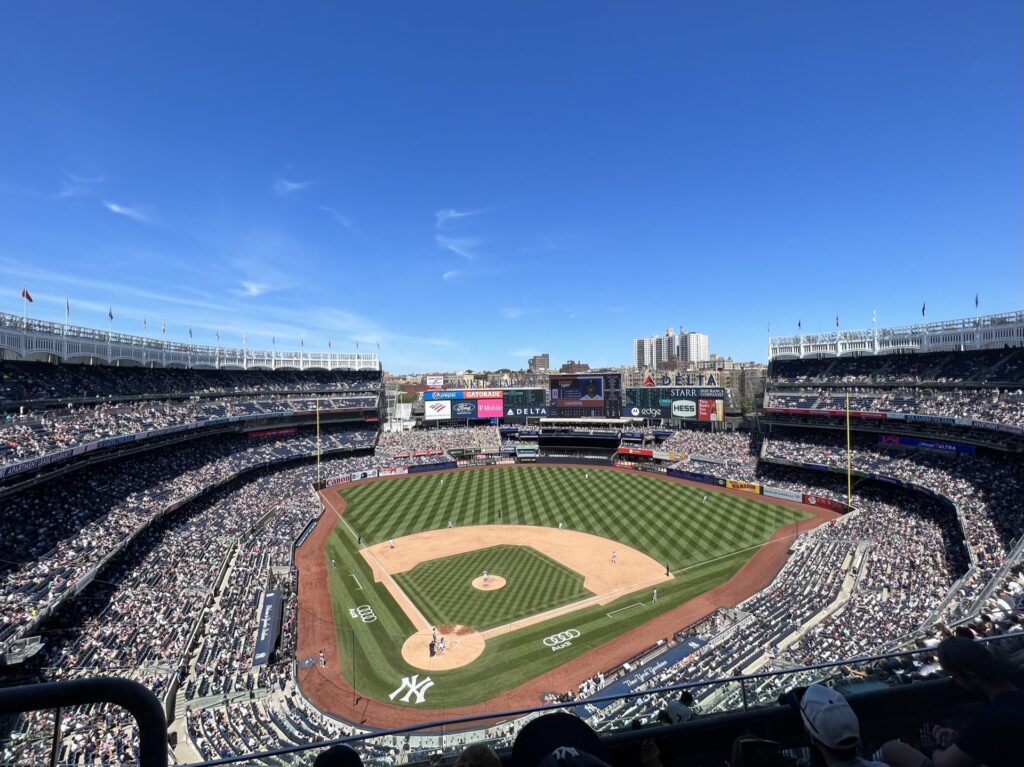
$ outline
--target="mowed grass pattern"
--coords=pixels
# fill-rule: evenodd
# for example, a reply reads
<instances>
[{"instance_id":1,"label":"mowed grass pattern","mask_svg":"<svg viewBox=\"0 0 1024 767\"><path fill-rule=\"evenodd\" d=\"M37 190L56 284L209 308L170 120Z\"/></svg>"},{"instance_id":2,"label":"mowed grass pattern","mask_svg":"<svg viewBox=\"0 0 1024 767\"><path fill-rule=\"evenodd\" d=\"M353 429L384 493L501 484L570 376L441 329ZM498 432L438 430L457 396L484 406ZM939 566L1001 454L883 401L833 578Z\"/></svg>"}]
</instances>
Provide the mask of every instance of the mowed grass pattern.
<instances>
[{"instance_id":1,"label":"mowed grass pattern","mask_svg":"<svg viewBox=\"0 0 1024 767\"><path fill-rule=\"evenodd\" d=\"M404 662L400 647L415 629L360 554L356 536L362 534L364 546L424 530L446 528L450 520L457 525L487 525L497 522L497 510L503 510L501 522L553 526L559 523L631 546L669 564L676 576L660 585L657 604L631 593L610 604L586 607L567 615L493 637L480 658L465 667L430 673L433 682L423 708L461 705L487 700L605 643L730 579L779 526L808 517L799 510L765 503L752 496L736 496L665 480L651 475L577 467L542 466L469 470L441 475L425 475L352 486L337 490L348 502L343 522L337 523L323 553L327 564L336 557L337 567L328 569L335 629L342 658L342 672L361 693L385 702L404 676L423 672ZM466 572L455 576L451 566L441 568L441 579L421 600L461 599L454 589L461 589L486 566L467 559ZM569 647L554 653L542 640L550 634L572 628L581 632ZM369 624L351 616L351 609L368 604L379 619ZM543 610L544 597L522 608L525 615Z\"/></svg>"},{"instance_id":2,"label":"mowed grass pattern","mask_svg":"<svg viewBox=\"0 0 1024 767\"><path fill-rule=\"evenodd\" d=\"M582 576L560 565L532 548L502 545L425 562L408 571L394 576L399 585L433 624L456 624L483 630L585 598L591 594L584 588ZM472 587L472 580L481 576L485 568L491 575L499 575L507 579L506 587L487 592Z\"/></svg>"},{"instance_id":3,"label":"mowed grass pattern","mask_svg":"<svg viewBox=\"0 0 1024 767\"><path fill-rule=\"evenodd\" d=\"M560 521L568 528L584 531L627 544L678 570L762 544L778 527L807 517L796 509L760 502L755 496L741 497L637 474L570 467L531 467L525 468L480 470L406 478L352 487L340 492L348 503L345 519L370 544L425 530L445 528L449 522L461 526L501 523L557 527Z\"/></svg>"}]
</instances>

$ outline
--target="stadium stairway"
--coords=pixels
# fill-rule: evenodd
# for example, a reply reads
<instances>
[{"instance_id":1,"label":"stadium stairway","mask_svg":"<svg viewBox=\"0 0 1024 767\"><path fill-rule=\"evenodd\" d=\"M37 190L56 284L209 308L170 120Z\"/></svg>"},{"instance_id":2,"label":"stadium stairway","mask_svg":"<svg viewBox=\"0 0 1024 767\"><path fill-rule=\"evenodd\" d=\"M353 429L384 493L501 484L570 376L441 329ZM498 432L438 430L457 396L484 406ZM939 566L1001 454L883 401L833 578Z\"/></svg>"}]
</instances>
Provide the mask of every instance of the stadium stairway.
<instances>
[{"instance_id":1,"label":"stadium stairway","mask_svg":"<svg viewBox=\"0 0 1024 767\"><path fill-rule=\"evenodd\" d=\"M813 628L826 619L840 610L847 604L866 568L862 565L859 572L850 572L852 562L860 561L864 563L864 558L870 545L866 543L859 543L853 556L845 557L842 568L846 574L839 592L835 599L806 621L794 632L778 643L780 654L783 653ZM742 670L741 674L754 674L764 669L771 657L766 651L758 659Z\"/></svg>"}]
</instances>

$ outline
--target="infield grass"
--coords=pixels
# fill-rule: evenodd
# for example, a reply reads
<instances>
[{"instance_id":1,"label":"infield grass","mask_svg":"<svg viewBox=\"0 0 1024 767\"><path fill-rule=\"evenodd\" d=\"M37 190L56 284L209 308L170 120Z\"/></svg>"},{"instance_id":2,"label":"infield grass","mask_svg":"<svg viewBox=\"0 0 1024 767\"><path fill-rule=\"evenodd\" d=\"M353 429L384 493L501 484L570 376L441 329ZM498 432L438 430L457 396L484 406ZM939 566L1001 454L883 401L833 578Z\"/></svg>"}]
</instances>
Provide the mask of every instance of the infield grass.
<instances>
[{"instance_id":1,"label":"infield grass","mask_svg":"<svg viewBox=\"0 0 1024 767\"><path fill-rule=\"evenodd\" d=\"M455 624L482 630L592 596L583 586L584 578L529 547L501 545L424 562L407 572L396 575L395 580L432 624ZM480 576L485 568L491 575L500 575L506 579L506 587L493 591L483 591L472 586L472 580Z\"/></svg>"},{"instance_id":2,"label":"infield grass","mask_svg":"<svg viewBox=\"0 0 1024 767\"><path fill-rule=\"evenodd\" d=\"M349 506L325 547L324 557L337 559L337 568L328 572L344 675L364 695L386 701L405 676L427 674L403 662L400 648L414 628L382 584L375 584L369 567L359 553L355 538L361 534L366 545L449 525L525 524L558 527L558 523L629 545L670 566L676 576L659 587L658 602L652 605L644 593L627 595L609 604L589 607L488 640L484 655L466 667L429 674L433 682L421 709L476 703L494 698L495 708L502 706L499 695L727 581L780 526L808 518L809 514L790 508L645 475L589 468L544 466L471 470L362 484L338 490ZM465 599L455 594L486 567L466 553L435 572L428 561L397 578L431 621L461 623L486 614L491 604L461 614ZM533 589L515 607L516 618L543 611L546 599L559 598L560 592L546 593ZM581 632L571 645L556 652L542 642L545 637L571 628ZM523 558L506 572L486 568L511 580L528 577L535 564ZM367 624L351 616L349 609L370 604L378 619ZM452 583L450 599L438 596L448 574ZM481 619L502 625L503 617ZM480 593L491 599L500 592Z\"/></svg>"}]
</instances>

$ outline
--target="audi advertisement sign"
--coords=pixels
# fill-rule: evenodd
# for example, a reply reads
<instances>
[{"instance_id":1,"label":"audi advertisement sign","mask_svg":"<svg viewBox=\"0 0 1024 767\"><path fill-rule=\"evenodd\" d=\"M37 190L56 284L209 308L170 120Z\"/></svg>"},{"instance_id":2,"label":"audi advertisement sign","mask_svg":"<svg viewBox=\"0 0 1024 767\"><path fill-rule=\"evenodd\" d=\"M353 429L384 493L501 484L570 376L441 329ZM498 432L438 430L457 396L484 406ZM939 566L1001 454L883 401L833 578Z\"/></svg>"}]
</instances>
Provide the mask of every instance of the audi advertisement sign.
<instances>
[{"instance_id":1,"label":"audi advertisement sign","mask_svg":"<svg viewBox=\"0 0 1024 767\"><path fill-rule=\"evenodd\" d=\"M553 652L572 646L572 640L580 638L581 632L577 629L573 628L548 636L542 640L542 644Z\"/></svg>"}]
</instances>

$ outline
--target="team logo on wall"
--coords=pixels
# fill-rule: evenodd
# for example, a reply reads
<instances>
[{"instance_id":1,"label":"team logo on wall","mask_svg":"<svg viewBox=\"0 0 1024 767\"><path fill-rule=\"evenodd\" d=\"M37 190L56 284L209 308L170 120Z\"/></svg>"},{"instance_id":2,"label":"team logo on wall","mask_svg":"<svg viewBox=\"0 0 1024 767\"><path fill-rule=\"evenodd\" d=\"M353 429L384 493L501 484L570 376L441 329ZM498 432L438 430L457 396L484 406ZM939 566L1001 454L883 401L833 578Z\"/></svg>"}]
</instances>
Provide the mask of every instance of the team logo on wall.
<instances>
[{"instance_id":1,"label":"team logo on wall","mask_svg":"<svg viewBox=\"0 0 1024 767\"><path fill-rule=\"evenodd\" d=\"M398 688L388 695L389 699L393 700L405 690L405 694L399 699L401 703L410 703L410 696L415 696L416 700L412 702L417 705L425 702L425 692L435 684L428 675L423 680L419 680L419 675L415 674L410 677L402 677L401 683Z\"/></svg>"},{"instance_id":2,"label":"team logo on wall","mask_svg":"<svg viewBox=\"0 0 1024 767\"><path fill-rule=\"evenodd\" d=\"M572 640L581 637L581 632L576 629L570 629L547 637L542 640L544 645L550 648L553 652L571 646Z\"/></svg>"}]
</instances>

